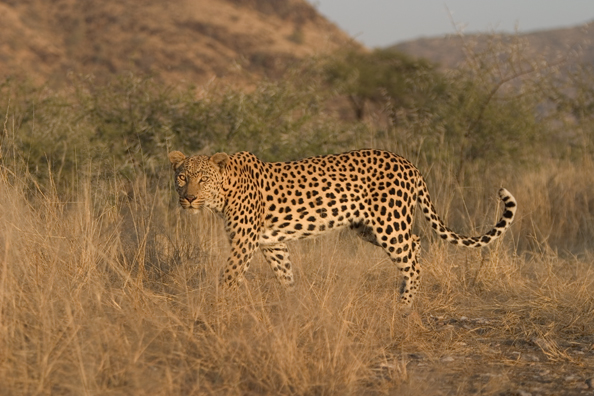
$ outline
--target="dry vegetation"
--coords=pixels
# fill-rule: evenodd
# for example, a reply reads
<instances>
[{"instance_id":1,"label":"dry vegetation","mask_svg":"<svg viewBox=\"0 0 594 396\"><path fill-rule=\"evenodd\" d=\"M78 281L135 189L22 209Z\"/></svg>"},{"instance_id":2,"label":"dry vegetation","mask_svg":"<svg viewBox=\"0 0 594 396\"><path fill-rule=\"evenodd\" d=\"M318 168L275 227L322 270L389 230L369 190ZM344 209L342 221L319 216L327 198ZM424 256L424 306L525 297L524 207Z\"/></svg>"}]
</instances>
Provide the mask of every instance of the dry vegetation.
<instances>
[{"instance_id":1,"label":"dry vegetation","mask_svg":"<svg viewBox=\"0 0 594 396\"><path fill-rule=\"evenodd\" d=\"M299 286L290 294L282 290L260 256L248 274L247 287L235 294L223 294L216 281L228 251L220 220L207 213L193 217L176 209L168 191L152 189L141 176L127 194L118 178L96 184L79 179L76 200L63 203L54 193L28 190L26 180L3 169L0 187L0 308L0 394L202 395L289 394L303 395L458 394L583 394L594 373L594 272L590 255L561 257L536 240L534 248L518 253L519 234L524 227L538 227L541 233L560 216L573 223L580 220L582 207L565 207L586 186L592 186L592 168L568 169L564 187L565 201L533 194L546 188L549 169L523 176L509 186L520 203L520 221L499 245L483 252L460 250L436 241L418 218L423 241L422 264L425 269L420 297L412 314L404 317L396 303L398 275L383 252L345 232L291 244ZM436 200L441 213L456 212L448 203L457 192L437 189ZM483 208L488 215L472 216L478 224L489 223L497 216L494 198Z\"/></svg>"}]
</instances>

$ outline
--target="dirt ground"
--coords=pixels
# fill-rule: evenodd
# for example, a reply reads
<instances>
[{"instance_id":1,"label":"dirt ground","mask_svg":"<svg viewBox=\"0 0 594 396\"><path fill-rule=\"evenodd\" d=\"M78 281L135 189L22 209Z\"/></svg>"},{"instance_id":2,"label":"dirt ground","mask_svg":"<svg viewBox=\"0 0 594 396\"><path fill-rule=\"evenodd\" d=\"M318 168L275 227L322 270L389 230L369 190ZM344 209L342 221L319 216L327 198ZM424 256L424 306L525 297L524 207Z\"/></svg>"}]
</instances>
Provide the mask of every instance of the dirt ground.
<instances>
[{"instance_id":1,"label":"dirt ground","mask_svg":"<svg viewBox=\"0 0 594 396\"><path fill-rule=\"evenodd\" d=\"M552 345L546 338L516 339L493 337L491 333L498 332L505 325L500 318L444 318L431 316L423 324L436 333L465 340L456 342L463 351L448 353L437 359L421 353L405 353L393 358L401 360L396 362L380 364L377 369L379 382L393 380L392 375L394 371L402 372L401 368L405 365L406 381L391 389L388 394L409 395L480 395L487 394L512 396L561 395L594 395L594 345L587 342L569 342Z\"/></svg>"}]
</instances>

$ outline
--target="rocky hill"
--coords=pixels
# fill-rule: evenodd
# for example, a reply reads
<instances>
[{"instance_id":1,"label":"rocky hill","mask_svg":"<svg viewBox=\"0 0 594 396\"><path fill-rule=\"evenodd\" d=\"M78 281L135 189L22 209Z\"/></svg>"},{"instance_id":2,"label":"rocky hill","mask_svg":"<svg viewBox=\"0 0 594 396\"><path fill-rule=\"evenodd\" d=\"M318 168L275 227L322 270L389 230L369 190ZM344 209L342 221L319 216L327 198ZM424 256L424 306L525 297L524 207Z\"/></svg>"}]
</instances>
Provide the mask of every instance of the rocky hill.
<instances>
[{"instance_id":1,"label":"rocky hill","mask_svg":"<svg viewBox=\"0 0 594 396\"><path fill-rule=\"evenodd\" d=\"M486 34L477 34L460 36L456 35L450 35L443 37L425 38L399 43L390 47L416 57L423 57L439 64L444 68L454 68L466 59L464 52L464 43L480 51L485 48L489 40L493 39L510 42L517 39L525 42L525 57L537 56L544 56L548 61L562 60L570 63L579 62L594 64L594 22L580 26L569 28L541 31L517 35L496 34L492 35Z\"/></svg>"},{"instance_id":2,"label":"rocky hill","mask_svg":"<svg viewBox=\"0 0 594 396\"><path fill-rule=\"evenodd\" d=\"M354 41L323 17L304 0L177 0L173 2L166 0L108 0L94 1L72 0L0 0L0 24L2 28L0 44L0 78L11 76L25 77L36 83L60 84L69 73L94 74L98 80L120 72L151 73L164 82L176 84L183 82L200 84L214 78L247 79L275 72L294 60L313 54L325 52Z\"/></svg>"}]
</instances>

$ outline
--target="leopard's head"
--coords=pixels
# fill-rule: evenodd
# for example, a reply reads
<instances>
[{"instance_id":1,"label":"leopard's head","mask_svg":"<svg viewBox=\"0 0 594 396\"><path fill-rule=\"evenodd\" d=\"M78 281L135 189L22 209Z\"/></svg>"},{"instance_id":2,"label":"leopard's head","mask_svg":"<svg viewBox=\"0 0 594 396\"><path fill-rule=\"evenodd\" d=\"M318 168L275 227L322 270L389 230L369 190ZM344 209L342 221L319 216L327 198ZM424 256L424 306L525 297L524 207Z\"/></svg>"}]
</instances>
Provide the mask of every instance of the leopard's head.
<instances>
[{"instance_id":1,"label":"leopard's head","mask_svg":"<svg viewBox=\"0 0 594 396\"><path fill-rule=\"evenodd\" d=\"M221 212L224 205L224 199L221 193L221 190L226 172L226 168L229 161L229 156L224 153L219 153L209 156L200 155L187 157L182 153L178 151L172 151L168 156L175 174L175 183L176 189L179 195L179 203L185 209L196 211L204 207L207 207Z\"/></svg>"}]
</instances>

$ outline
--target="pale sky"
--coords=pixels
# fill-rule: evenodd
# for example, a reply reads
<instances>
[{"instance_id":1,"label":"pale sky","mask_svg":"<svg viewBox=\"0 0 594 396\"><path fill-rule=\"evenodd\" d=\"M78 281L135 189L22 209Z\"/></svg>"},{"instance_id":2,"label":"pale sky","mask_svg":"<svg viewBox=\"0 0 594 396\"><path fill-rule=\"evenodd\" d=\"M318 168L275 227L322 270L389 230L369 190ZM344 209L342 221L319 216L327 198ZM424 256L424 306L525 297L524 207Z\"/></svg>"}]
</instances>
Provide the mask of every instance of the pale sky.
<instances>
[{"instance_id":1,"label":"pale sky","mask_svg":"<svg viewBox=\"0 0 594 396\"><path fill-rule=\"evenodd\" d=\"M464 33L501 31L514 32L517 26L519 32L523 33L554 28L570 27L586 23L594 20L594 0L308 0L326 17L359 41L371 48L388 46L400 42L422 37L429 37L455 33L452 18L456 25L463 28Z\"/></svg>"}]
</instances>

